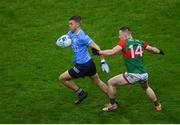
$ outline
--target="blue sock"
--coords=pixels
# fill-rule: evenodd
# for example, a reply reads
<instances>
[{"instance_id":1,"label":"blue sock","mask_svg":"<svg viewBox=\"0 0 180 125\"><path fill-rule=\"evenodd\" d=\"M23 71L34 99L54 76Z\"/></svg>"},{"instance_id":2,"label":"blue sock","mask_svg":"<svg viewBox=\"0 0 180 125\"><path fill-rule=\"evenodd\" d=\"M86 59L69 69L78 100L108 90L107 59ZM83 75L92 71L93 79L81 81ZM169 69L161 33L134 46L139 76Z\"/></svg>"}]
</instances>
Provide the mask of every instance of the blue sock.
<instances>
[{"instance_id":1,"label":"blue sock","mask_svg":"<svg viewBox=\"0 0 180 125\"><path fill-rule=\"evenodd\" d=\"M81 95L85 94L84 93L83 89L79 88L76 90L76 93L81 96Z\"/></svg>"}]
</instances>

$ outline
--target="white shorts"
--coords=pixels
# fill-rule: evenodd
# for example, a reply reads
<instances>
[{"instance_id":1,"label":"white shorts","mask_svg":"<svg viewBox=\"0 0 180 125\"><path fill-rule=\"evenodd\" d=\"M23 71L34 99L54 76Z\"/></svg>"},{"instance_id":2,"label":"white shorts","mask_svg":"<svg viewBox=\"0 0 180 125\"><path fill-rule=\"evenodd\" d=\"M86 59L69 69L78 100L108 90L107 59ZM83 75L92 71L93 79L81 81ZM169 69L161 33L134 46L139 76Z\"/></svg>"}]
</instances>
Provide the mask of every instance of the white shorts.
<instances>
[{"instance_id":1,"label":"white shorts","mask_svg":"<svg viewBox=\"0 0 180 125\"><path fill-rule=\"evenodd\" d=\"M130 83L132 84L138 82L142 83L146 83L146 82L148 79L148 73L138 74L140 73L129 73L125 72L123 75L126 80Z\"/></svg>"}]
</instances>

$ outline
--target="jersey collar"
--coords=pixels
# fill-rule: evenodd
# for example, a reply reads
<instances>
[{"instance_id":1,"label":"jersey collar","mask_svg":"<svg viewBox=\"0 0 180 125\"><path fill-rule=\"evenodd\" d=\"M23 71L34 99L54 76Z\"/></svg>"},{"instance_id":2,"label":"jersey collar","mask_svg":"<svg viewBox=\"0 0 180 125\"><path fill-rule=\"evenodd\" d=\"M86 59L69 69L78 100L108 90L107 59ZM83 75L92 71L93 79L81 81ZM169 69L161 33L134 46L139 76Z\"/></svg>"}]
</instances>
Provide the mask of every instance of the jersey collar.
<instances>
[{"instance_id":1,"label":"jersey collar","mask_svg":"<svg viewBox=\"0 0 180 125\"><path fill-rule=\"evenodd\" d=\"M72 33L75 35L79 35L80 31L81 33L81 27L78 32L79 33L74 34L76 33Z\"/></svg>"}]
</instances>

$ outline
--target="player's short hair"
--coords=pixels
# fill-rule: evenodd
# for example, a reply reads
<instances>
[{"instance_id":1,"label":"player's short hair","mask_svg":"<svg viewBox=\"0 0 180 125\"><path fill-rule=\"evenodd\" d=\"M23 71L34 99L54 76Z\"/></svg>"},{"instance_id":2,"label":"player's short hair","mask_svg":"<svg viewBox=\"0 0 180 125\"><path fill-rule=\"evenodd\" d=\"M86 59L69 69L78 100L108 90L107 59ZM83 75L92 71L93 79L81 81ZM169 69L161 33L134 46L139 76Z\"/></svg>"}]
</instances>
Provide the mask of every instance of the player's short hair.
<instances>
[{"instance_id":1,"label":"player's short hair","mask_svg":"<svg viewBox=\"0 0 180 125\"><path fill-rule=\"evenodd\" d=\"M130 28L126 26L124 26L120 28L120 31L124 32L128 32L130 35L132 33Z\"/></svg>"},{"instance_id":2,"label":"player's short hair","mask_svg":"<svg viewBox=\"0 0 180 125\"><path fill-rule=\"evenodd\" d=\"M69 20L73 20L79 23L80 24L81 24L81 20L82 20L81 16L77 15L75 15L71 17L70 16Z\"/></svg>"}]
</instances>

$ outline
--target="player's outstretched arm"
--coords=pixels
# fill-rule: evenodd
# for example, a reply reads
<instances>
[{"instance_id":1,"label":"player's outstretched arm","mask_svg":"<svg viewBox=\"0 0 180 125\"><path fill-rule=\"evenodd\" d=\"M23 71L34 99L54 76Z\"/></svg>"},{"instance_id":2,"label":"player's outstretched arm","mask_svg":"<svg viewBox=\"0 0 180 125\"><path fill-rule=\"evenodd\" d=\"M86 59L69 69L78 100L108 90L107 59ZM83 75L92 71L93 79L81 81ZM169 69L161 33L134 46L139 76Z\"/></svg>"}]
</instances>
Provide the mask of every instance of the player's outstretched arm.
<instances>
[{"instance_id":1,"label":"player's outstretched arm","mask_svg":"<svg viewBox=\"0 0 180 125\"><path fill-rule=\"evenodd\" d=\"M100 56L101 55L108 56L112 56L121 51L122 49L122 47L118 45L113 48L108 50L101 50L98 52Z\"/></svg>"},{"instance_id":2,"label":"player's outstretched arm","mask_svg":"<svg viewBox=\"0 0 180 125\"><path fill-rule=\"evenodd\" d=\"M164 52L162 50L155 47L153 47L149 45L146 47L146 50L154 54L159 54L164 55Z\"/></svg>"}]
</instances>

